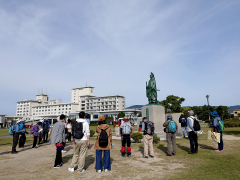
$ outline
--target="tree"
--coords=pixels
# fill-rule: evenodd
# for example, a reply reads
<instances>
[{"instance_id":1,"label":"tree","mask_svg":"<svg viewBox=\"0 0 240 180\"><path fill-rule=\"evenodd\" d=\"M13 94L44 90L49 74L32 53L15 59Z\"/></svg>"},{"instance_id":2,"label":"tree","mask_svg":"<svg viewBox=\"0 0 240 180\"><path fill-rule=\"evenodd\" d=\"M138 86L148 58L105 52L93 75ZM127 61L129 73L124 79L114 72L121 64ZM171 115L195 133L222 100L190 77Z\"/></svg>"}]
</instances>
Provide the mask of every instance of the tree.
<instances>
[{"instance_id":1,"label":"tree","mask_svg":"<svg viewBox=\"0 0 240 180\"><path fill-rule=\"evenodd\" d=\"M118 118L122 118L125 117L125 113L122 111L120 112L119 112L117 116Z\"/></svg>"},{"instance_id":2,"label":"tree","mask_svg":"<svg viewBox=\"0 0 240 180\"><path fill-rule=\"evenodd\" d=\"M165 113L170 112L178 113L182 111L181 104L181 103L185 101L185 99L183 98L177 97L179 96L170 95L168 96L167 96L166 100L160 101L159 103L163 106L165 107Z\"/></svg>"},{"instance_id":3,"label":"tree","mask_svg":"<svg viewBox=\"0 0 240 180\"><path fill-rule=\"evenodd\" d=\"M210 121L209 120L208 105L203 105L205 106L202 106L201 110L202 110L200 114L198 115L199 119L206 121ZM209 106L209 110L210 112L215 111L215 107L213 106ZM210 115L210 120L213 120L213 116Z\"/></svg>"},{"instance_id":4,"label":"tree","mask_svg":"<svg viewBox=\"0 0 240 180\"><path fill-rule=\"evenodd\" d=\"M142 113L139 113L138 117L142 117Z\"/></svg>"},{"instance_id":5,"label":"tree","mask_svg":"<svg viewBox=\"0 0 240 180\"><path fill-rule=\"evenodd\" d=\"M221 120L225 119L229 119L230 117L228 110L228 107L226 106L218 106L216 109L216 110L221 118L223 119Z\"/></svg>"}]
</instances>

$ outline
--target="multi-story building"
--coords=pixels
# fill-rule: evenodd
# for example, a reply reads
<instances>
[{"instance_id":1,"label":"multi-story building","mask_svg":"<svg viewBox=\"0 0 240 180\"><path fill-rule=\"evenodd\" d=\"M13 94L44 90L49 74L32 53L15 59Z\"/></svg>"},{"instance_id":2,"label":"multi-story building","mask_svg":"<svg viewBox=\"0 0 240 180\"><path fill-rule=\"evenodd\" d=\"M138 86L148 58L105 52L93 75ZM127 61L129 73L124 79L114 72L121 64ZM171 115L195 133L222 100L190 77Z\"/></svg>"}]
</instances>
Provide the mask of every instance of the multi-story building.
<instances>
[{"instance_id":1,"label":"multi-story building","mask_svg":"<svg viewBox=\"0 0 240 180\"><path fill-rule=\"evenodd\" d=\"M70 103L62 103L62 99L52 100L49 101L48 95L44 94L40 94L36 95L36 100L26 100L17 102L17 108L16 115L21 116L27 120L46 118L55 119L62 114L64 114L68 116L74 114L78 114L81 110L91 114L91 120L94 116L96 120L98 116L93 114L99 114L103 113L106 114L114 112L119 112L125 110L125 100L124 96L114 95L115 96L110 96L94 97L94 87L82 87L80 88L72 88L71 101Z\"/></svg>"}]
</instances>

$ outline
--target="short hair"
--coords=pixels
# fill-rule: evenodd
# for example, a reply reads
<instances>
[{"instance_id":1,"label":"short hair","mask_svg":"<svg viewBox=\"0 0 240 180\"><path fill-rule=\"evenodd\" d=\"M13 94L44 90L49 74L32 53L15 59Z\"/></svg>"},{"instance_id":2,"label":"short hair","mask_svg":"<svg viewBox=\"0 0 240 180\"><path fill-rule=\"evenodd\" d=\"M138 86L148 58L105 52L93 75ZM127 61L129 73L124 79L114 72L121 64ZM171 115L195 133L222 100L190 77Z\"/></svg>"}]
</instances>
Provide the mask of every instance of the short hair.
<instances>
[{"instance_id":1,"label":"short hair","mask_svg":"<svg viewBox=\"0 0 240 180\"><path fill-rule=\"evenodd\" d=\"M85 112L81 111L79 114L79 118L84 118L85 116Z\"/></svg>"},{"instance_id":2,"label":"short hair","mask_svg":"<svg viewBox=\"0 0 240 180\"><path fill-rule=\"evenodd\" d=\"M89 113L88 115L87 113L86 118L89 119L90 117Z\"/></svg>"},{"instance_id":3,"label":"short hair","mask_svg":"<svg viewBox=\"0 0 240 180\"><path fill-rule=\"evenodd\" d=\"M99 121L98 124L98 125L105 124L106 124L106 121L104 119L103 121Z\"/></svg>"},{"instance_id":4,"label":"short hair","mask_svg":"<svg viewBox=\"0 0 240 180\"><path fill-rule=\"evenodd\" d=\"M65 119L67 117L63 114L60 115L60 120Z\"/></svg>"},{"instance_id":5,"label":"short hair","mask_svg":"<svg viewBox=\"0 0 240 180\"><path fill-rule=\"evenodd\" d=\"M71 121L72 120L68 119L68 123L71 123Z\"/></svg>"}]
</instances>

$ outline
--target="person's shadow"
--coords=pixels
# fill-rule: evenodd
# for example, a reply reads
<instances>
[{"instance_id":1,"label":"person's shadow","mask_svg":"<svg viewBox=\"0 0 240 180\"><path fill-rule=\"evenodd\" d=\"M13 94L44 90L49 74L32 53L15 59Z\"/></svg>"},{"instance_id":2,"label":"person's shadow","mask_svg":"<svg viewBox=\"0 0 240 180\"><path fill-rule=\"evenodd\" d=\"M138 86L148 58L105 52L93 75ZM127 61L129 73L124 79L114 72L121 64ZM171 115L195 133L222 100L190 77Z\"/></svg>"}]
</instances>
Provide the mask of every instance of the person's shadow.
<instances>
[{"instance_id":1,"label":"person's shadow","mask_svg":"<svg viewBox=\"0 0 240 180\"><path fill-rule=\"evenodd\" d=\"M189 152L190 150L191 149L185 146L181 146L180 144L176 144L177 146L177 148L182 149L184 151Z\"/></svg>"},{"instance_id":2,"label":"person's shadow","mask_svg":"<svg viewBox=\"0 0 240 180\"><path fill-rule=\"evenodd\" d=\"M167 147L164 147L164 145L160 144L157 148L162 151L162 152L166 154L167 152Z\"/></svg>"},{"instance_id":3,"label":"person's shadow","mask_svg":"<svg viewBox=\"0 0 240 180\"><path fill-rule=\"evenodd\" d=\"M212 146L210 146L203 144L198 144L198 146L202 149L215 150L217 148L213 148Z\"/></svg>"},{"instance_id":4,"label":"person's shadow","mask_svg":"<svg viewBox=\"0 0 240 180\"><path fill-rule=\"evenodd\" d=\"M93 155L88 155L85 160L85 169L87 169L90 165L91 167L91 163L92 165L95 161L95 157L94 159Z\"/></svg>"}]
</instances>

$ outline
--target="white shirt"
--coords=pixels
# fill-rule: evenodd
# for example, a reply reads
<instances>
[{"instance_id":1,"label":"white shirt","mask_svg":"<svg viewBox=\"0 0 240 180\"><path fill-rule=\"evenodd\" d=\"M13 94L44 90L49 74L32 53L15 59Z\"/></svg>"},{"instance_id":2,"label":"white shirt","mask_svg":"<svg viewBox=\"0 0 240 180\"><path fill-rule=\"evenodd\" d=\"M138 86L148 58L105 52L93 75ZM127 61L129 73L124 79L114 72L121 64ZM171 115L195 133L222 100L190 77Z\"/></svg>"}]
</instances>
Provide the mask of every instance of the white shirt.
<instances>
[{"instance_id":1,"label":"white shirt","mask_svg":"<svg viewBox=\"0 0 240 180\"><path fill-rule=\"evenodd\" d=\"M75 120L78 122L82 122L83 124L83 129L84 135L82 139L80 140L88 140L87 137L87 135L90 135L90 131L88 121L87 123L86 119L80 119L82 118Z\"/></svg>"}]
</instances>

